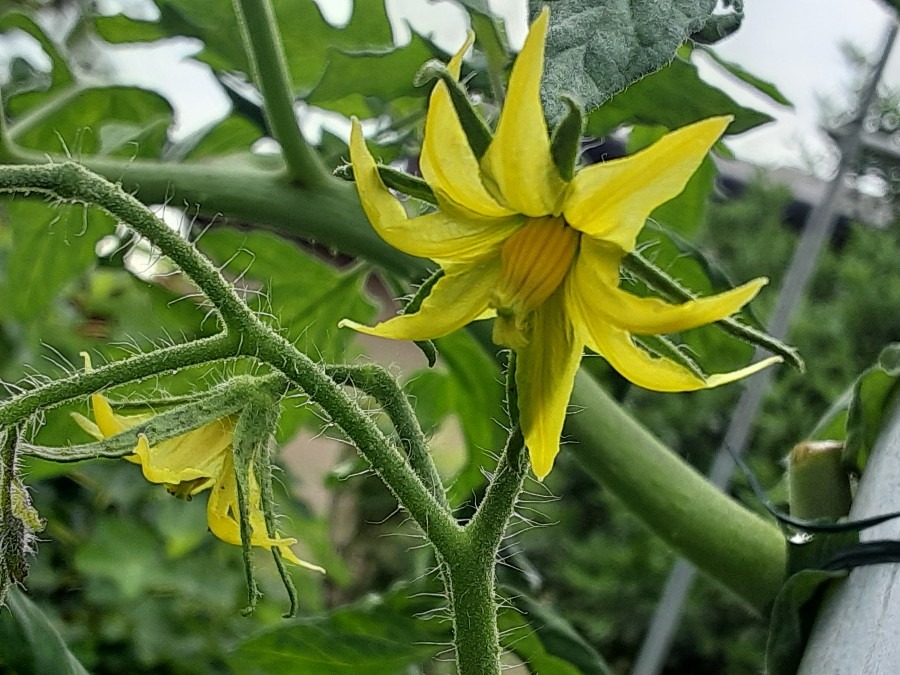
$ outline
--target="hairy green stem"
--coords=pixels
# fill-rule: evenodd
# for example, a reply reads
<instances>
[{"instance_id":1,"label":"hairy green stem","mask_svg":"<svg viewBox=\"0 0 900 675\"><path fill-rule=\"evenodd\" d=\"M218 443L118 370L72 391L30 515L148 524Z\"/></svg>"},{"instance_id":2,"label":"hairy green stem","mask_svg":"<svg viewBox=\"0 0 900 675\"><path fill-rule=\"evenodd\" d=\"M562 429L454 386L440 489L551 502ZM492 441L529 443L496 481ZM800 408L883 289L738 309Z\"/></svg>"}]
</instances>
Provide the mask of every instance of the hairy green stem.
<instances>
[{"instance_id":1,"label":"hairy green stem","mask_svg":"<svg viewBox=\"0 0 900 675\"><path fill-rule=\"evenodd\" d=\"M447 553L457 550L462 540L463 531L452 516L425 485L403 456L393 448L381 431L359 406L342 391L341 387L330 378L323 368L293 348L285 339L268 329L257 332L243 346L249 353L277 368L306 393L347 435L422 530L441 556L446 557Z\"/></svg>"},{"instance_id":2,"label":"hairy green stem","mask_svg":"<svg viewBox=\"0 0 900 675\"><path fill-rule=\"evenodd\" d=\"M445 580L453 609L455 644L459 673L473 672L497 675L501 672L500 659L501 650L497 623L496 564L499 547L507 528L529 467L529 461L518 419L518 405L515 384L515 353L510 350L506 371L507 403L512 429L486 494L473 519L465 528L465 546L447 557L448 573Z\"/></svg>"},{"instance_id":3,"label":"hairy green stem","mask_svg":"<svg viewBox=\"0 0 900 675\"><path fill-rule=\"evenodd\" d=\"M56 382L12 399L0 407L0 425L6 420L17 421L42 407L92 393L104 387L205 361L239 354L267 362L280 370L307 393L349 436L439 551L453 549L462 531L452 517L435 499L399 453L394 450L372 421L328 376L323 369L297 350L273 330L262 323L243 303L214 267L196 249L156 218L145 206L113 184L73 162L56 165L0 167L0 192L42 192L62 200L86 202L101 207L148 239L183 270L217 308L227 330L219 336L146 354Z\"/></svg>"},{"instance_id":4,"label":"hairy green stem","mask_svg":"<svg viewBox=\"0 0 900 675\"><path fill-rule=\"evenodd\" d=\"M294 110L294 97L280 34L272 6L268 0L233 0L233 5L240 29L245 52L251 64L254 78L262 95L266 117L275 139L281 146L290 179L308 187L316 187L329 179L326 170L315 150L309 146L303 137L298 125Z\"/></svg>"},{"instance_id":5,"label":"hairy green stem","mask_svg":"<svg viewBox=\"0 0 900 675\"><path fill-rule=\"evenodd\" d=\"M105 365L88 372L80 372L20 394L0 403L0 426L15 423L30 416L39 410L51 408L71 400L80 399L105 388L140 380L191 366L217 361L238 355L239 337L228 334L219 335L144 353Z\"/></svg>"},{"instance_id":6,"label":"hairy green stem","mask_svg":"<svg viewBox=\"0 0 900 675\"><path fill-rule=\"evenodd\" d=\"M395 379L377 364L367 364L362 366L326 365L326 372L337 384L349 384L375 399L389 416L407 456L410 466L436 500L449 512L450 508L442 482L429 452L424 434L407 397Z\"/></svg>"},{"instance_id":7,"label":"hairy green stem","mask_svg":"<svg viewBox=\"0 0 900 675\"><path fill-rule=\"evenodd\" d=\"M521 432L517 424L512 432L484 499L473 519L465 529L466 545L446 558L448 569L447 585L453 610L455 645L459 673L497 674L501 673L499 634L497 624L496 571L497 552L511 517L529 466L528 457Z\"/></svg>"},{"instance_id":8,"label":"hairy green stem","mask_svg":"<svg viewBox=\"0 0 900 675\"><path fill-rule=\"evenodd\" d=\"M512 431L484 498L476 513L466 529L468 536L480 546L486 549L491 548L496 553L512 514L530 465L521 430L517 425Z\"/></svg>"},{"instance_id":9,"label":"hairy green stem","mask_svg":"<svg viewBox=\"0 0 900 675\"><path fill-rule=\"evenodd\" d=\"M482 551L473 545L459 550L460 555L451 560L447 560L447 572L445 580L448 587L454 622L454 643L457 661L457 672L461 674L500 675L501 671L499 635L497 624L497 602L495 592L495 561L493 555L487 558Z\"/></svg>"}]
</instances>

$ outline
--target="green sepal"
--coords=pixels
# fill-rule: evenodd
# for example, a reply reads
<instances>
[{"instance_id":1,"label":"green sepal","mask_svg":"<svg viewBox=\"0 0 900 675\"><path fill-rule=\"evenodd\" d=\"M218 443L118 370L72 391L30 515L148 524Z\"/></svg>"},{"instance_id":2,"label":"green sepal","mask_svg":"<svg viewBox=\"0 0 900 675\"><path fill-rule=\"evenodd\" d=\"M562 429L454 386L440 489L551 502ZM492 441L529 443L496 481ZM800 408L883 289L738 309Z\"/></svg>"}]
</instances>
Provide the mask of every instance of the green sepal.
<instances>
[{"instance_id":1,"label":"green sepal","mask_svg":"<svg viewBox=\"0 0 900 675\"><path fill-rule=\"evenodd\" d=\"M852 501L850 481L842 461L843 443L834 441L809 441L795 445L789 456L788 472L790 496L790 512L792 516L803 519L812 520L823 518L835 520L848 515Z\"/></svg>"},{"instance_id":2,"label":"green sepal","mask_svg":"<svg viewBox=\"0 0 900 675\"><path fill-rule=\"evenodd\" d=\"M248 599L247 606L240 612L245 616L254 613L261 595L256 578L252 547L252 525L250 521L250 468L253 464L260 444L268 442L269 428L265 424L265 416L260 414L252 398L240 413L235 429L232 443L233 453L233 467L237 491L238 511L237 518L239 523L242 557L247 585Z\"/></svg>"},{"instance_id":3,"label":"green sepal","mask_svg":"<svg viewBox=\"0 0 900 675\"><path fill-rule=\"evenodd\" d=\"M235 470L238 483L240 508L246 512L242 515L241 528L242 544L248 575L248 594L252 604L245 611L252 612L258 594L255 587L255 581L251 580L252 568L248 553L251 547L247 496L249 488L249 469L251 465L260 491L260 507L265 521L268 538L277 539L275 505L272 484L272 468L269 451L269 442L276 430L280 409L277 398L270 392L260 389L250 398L239 419L240 438L236 427L234 444L235 452ZM279 547L273 546L271 550L275 564L289 599L289 608L284 618L295 617L299 609L299 598L296 588L283 560ZM243 476L237 475L239 463L242 468Z\"/></svg>"},{"instance_id":4,"label":"green sepal","mask_svg":"<svg viewBox=\"0 0 900 675\"><path fill-rule=\"evenodd\" d=\"M696 295L636 251L631 251L623 258L622 265L629 272L668 301L681 303L696 299ZM782 357L789 364L801 372L805 372L805 363L796 349L762 331L731 317L727 317L715 323L716 327L728 334L752 344L759 346Z\"/></svg>"},{"instance_id":5,"label":"green sepal","mask_svg":"<svg viewBox=\"0 0 900 675\"><path fill-rule=\"evenodd\" d=\"M14 584L23 583L29 569L25 558L29 551L32 535L21 518L16 516L13 496L14 486L17 481L16 472L16 461L18 428L0 428L0 607L3 606L7 593Z\"/></svg>"},{"instance_id":6,"label":"green sepal","mask_svg":"<svg viewBox=\"0 0 900 675\"><path fill-rule=\"evenodd\" d=\"M243 407L247 390L243 383L231 381L211 391L203 398L165 411L116 435L93 442L63 447L40 446L25 442L20 445L20 453L55 462L72 462L98 458L120 458L133 452L141 436L145 436L152 445L183 435L237 412Z\"/></svg>"},{"instance_id":7,"label":"green sepal","mask_svg":"<svg viewBox=\"0 0 900 675\"><path fill-rule=\"evenodd\" d=\"M153 413L194 402L208 395L204 390L184 395L161 396L157 398L135 400L107 398L107 401L114 410L123 414L140 414Z\"/></svg>"},{"instance_id":8,"label":"green sepal","mask_svg":"<svg viewBox=\"0 0 900 675\"><path fill-rule=\"evenodd\" d=\"M377 167L379 176L386 187L433 205L437 205L437 199L431 188L424 180L380 163ZM349 181L354 181L353 168L351 164L344 164L334 169L334 176Z\"/></svg>"},{"instance_id":9,"label":"green sepal","mask_svg":"<svg viewBox=\"0 0 900 675\"><path fill-rule=\"evenodd\" d=\"M551 138L551 153L560 175L566 181L572 180L580 150L581 139L584 127L584 115L581 107L573 98L566 96L560 97L568 108L568 111L553 131Z\"/></svg>"},{"instance_id":10,"label":"green sepal","mask_svg":"<svg viewBox=\"0 0 900 675\"><path fill-rule=\"evenodd\" d=\"M119 458L132 453L141 435L146 436L151 445L165 441L190 432L229 415L235 414L243 408L249 395L260 390L278 391L284 387L285 378L279 374L260 376L239 376L225 382L191 401L165 411L118 434L94 442L63 447L40 446L22 441L17 448L20 453L55 462L72 462L100 458Z\"/></svg>"},{"instance_id":11,"label":"green sepal","mask_svg":"<svg viewBox=\"0 0 900 675\"><path fill-rule=\"evenodd\" d=\"M650 335L634 336L635 341L650 352L659 356L672 360L691 372L699 378L706 379L708 376L696 362L686 354L683 348L676 343L662 335Z\"/></svg>"},{"instance_id":12,"label":"green sepal","mask_svg":"<svg viewBox=\"0 0 900 675\"><path fill-rule=\"evenodd\" d=\"M412 298L403 310L402 314L411 314L417 312L435 285L444 275L444 271L440 269L435 272L422 283L416 291ZM429 368L433 367L436 363L438 352L433 340L422 340L413 342L425 355Z\"/></svg>"},{"instance_id":13,"label":"green sepal","mask_svg":"<svg viewBox=\"0 0 900 675\"><path fill-rule=\"evenodd\" d=\"M444 63L437 60L431 60L422 66L414 78L414 86L422 86L436 79L443 81L449 92L451 100L474 155L479 159L484 156L492 139L491 131L482 117L472 104L465 89L451 74Z\"/></svg>"}]
</instances>

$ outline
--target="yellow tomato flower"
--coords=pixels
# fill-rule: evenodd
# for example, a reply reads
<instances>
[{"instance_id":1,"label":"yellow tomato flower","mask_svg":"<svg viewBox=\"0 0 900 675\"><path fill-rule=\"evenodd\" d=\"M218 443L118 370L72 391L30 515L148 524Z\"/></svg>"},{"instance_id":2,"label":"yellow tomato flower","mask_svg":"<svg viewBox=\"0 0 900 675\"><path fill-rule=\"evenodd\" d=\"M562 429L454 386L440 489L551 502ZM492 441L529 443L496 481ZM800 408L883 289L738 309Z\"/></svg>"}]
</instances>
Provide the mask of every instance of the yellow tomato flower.
<instances>
[{"instance_id":1,"label":"yellow tomato flower","mask_svg":"<svg viewBox=\"0 0 900 675\"><path fill-rule=\"evenodd\" d=\"M207 506L207 517L209 528L216 537L230 544L241 545L237 483L234 469L232 443L237 417L228 416L151 447L145 435L139 435L134 451L123 459L141 465L144 477L150 482L165 485L169 492L183 498L189 498L207 489L212 489ZM322 568L300 560L289 547L298 540L291 538L269 537L261 504L261 490L251 467L249 474L249 519L251 527L251 544L269 550L276 546L287 561L324 573ZM152 418L152 414L122 415L115 413L107 400L100 393L90 397L95 422L77 413L71 414L81 428L99 440L116 435Z\"/></svg>"},{"instance_id":2,"label":"yellow tomato flower","mask_svg":"<svg viewBox=\"0 0 900 675\"><path fill-rule=\"evenodd\" d=\"M674 361L649 354L634 343L632 335L673 333L727 318L752 299L767 280L760 278L724 293L675 305L653 298L639 298L619 288L621 260L635 248L636 238L653 209L678 195L727 126L730 117L711 118L674 131L637 154L581 169L569 183L562 179L553 159L539 94L549 13L546 8L534 23L511 72L506 102L492 141L480 161L473 153L444 83L439 81L431 94L420 161L423 176L437 197L439 211L411 219L383 183L355 119L349 149L361 203L376 232L389 244L406 253L435 260L445 272L416 313L404 314L370 328L345 319L341 324L369 334L395 339L422 340L441 337L475 320L495 316L493 340L517 352L516 377L521 425L535 475L541 479L549 473L556 455L574 379L585 345L606 358L617 371L638 386L661 391L685 391L713 387L742 378L782 359L774 357L733 372L701 377ZM465 44L447 66L458 79Z\"/></svg>"}]
</instances>

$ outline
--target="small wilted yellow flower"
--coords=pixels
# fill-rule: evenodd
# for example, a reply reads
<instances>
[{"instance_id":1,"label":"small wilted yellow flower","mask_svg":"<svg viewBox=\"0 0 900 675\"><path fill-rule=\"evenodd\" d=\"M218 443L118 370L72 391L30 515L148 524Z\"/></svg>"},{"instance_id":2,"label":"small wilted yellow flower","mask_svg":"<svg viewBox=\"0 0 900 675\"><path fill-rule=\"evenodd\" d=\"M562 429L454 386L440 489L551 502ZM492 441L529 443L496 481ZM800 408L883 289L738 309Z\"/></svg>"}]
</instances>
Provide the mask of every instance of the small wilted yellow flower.
<instances>
[{"instance_id":1,"label":"small wilted yellow flower","mask_svg":"<svg viewBox=\"0 0 900 675\"><path fill-rule=\"evenodd\" d=\"M184 434L151 446L145 435L141 434L132 454L125 457L128 461L141 465L144 477L150 482L165 485L168 491L179 497L189 498L207 489L211 490L207 508L208 527L216 537L230 544L241 545L237 483L234 466L232 444L237 416L228 416ZM323 572L322 568L300 560L289 547L298 540L291 538L269 537L261 504L261 490L251 466L249 474L249 519L251 527L251 544L269 550L276 546L287 561L311 569ZM71 414L80 427L99 440L116 435L152 418L153 414L121 415L116 413L103 395L95 394L90 398L95 422L77 413Z\"/></svg>"},{"instance_id":2,"label":"small wilted yellow flower","mask_svg":"<svg viewBox=\"0 0 900 675\"><path fill-rule=\"evenodd\" d=\"M480 161L473 153L444 82L439 82L431 94L420 161L422 174L436 196L440 211L411 219L383 183L355 119L349 149L361 203L376 232L389 244L406 253L435 260L445 272L416 313L405 314L370 328L345 319L342 324L366 333L394 339L423 340L443 336L475 320L495 317L493 340L516 351L516 377L521 425L535 474L541 479L552 469L577 368L585 345L606 358L617 371L638 386L661 391L685 391L714 387L749 375L781 359L777 356L733 372L701 377L674 361L649 354L633 342L632 335L673 333L713 322L731 315L754 297L767 280L760 278L724 293L675 305L653 298L640 298L620 289L620 262L636 246L636 238L653 209L678 195L730 121L729 117L711 118L674 131L638 154L581 169L570 182L563 179L554 162L539 94L549 13L546 8L534 23L511 72L507 97L494 137ZM458 79L465 44L447 68Z\"/></svg>"}]
</instances>

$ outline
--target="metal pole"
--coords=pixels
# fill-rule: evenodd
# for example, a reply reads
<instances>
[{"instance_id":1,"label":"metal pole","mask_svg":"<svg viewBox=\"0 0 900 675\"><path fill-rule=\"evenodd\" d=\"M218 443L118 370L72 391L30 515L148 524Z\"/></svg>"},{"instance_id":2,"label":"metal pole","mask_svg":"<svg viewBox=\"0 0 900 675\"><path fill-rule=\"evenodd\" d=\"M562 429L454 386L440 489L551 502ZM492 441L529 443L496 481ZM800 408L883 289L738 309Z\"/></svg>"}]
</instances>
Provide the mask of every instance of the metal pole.
<instances>
[{"instance_id":1,"label":"metal pole","mask_svg":"<svg viewBox=\"0 0 900 675\"><path fill-rule=\"evenodd\" d=\"M897 35L898 24L892 21L887 33L879 60L873 68L862 91L856 113L844 128L845 132L839 140L840 159L836 174L827 187L823 198L810 213L782 284L768 328L770 334L780 339L786 336L794 310L804 294L824 246L830 239L837 221L837 207L846 186L845 176L854 169L860 149L864 120L875 98L878 85ZM685 600L696 575L696 568L680 558L672 569L648 631L642 644L631 675L658 675L661 671L680 621ZM769 369L750 378L737 404L728 429L708 474L711 483L725 491L736 464L730 453L743 454L765 395L772 383L773 371Z\"/></svg>"}]
</instances>

